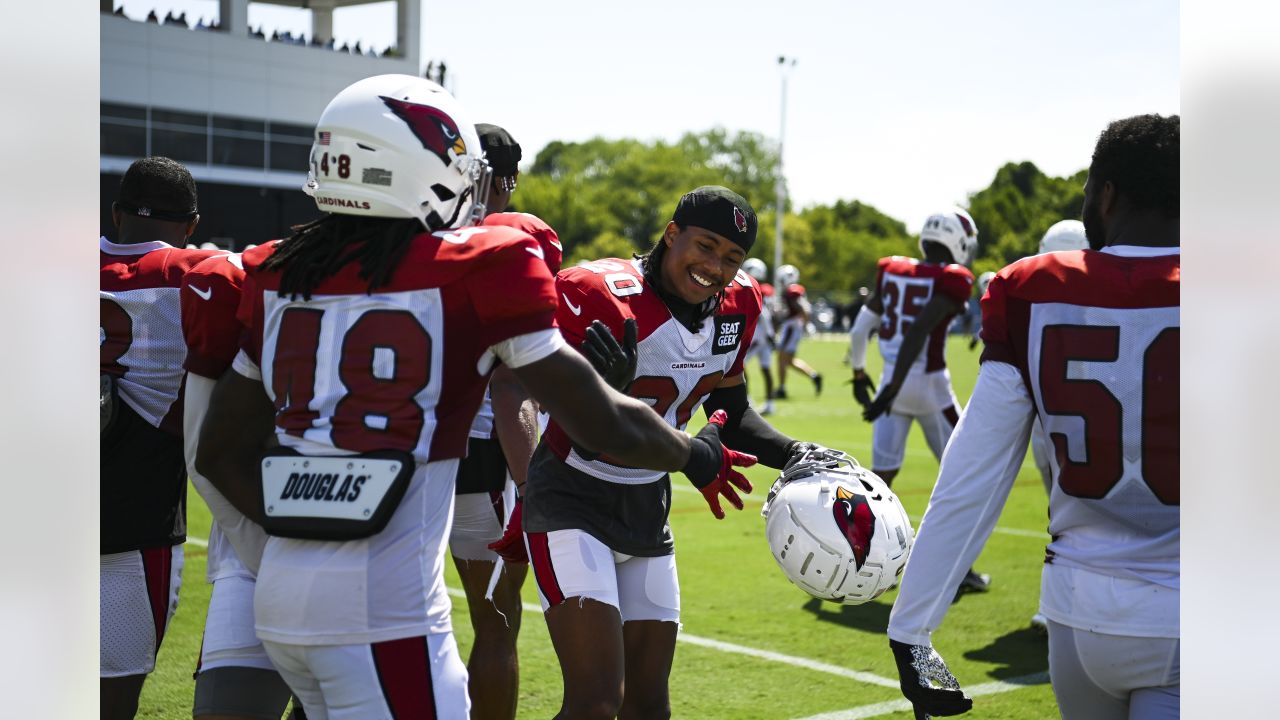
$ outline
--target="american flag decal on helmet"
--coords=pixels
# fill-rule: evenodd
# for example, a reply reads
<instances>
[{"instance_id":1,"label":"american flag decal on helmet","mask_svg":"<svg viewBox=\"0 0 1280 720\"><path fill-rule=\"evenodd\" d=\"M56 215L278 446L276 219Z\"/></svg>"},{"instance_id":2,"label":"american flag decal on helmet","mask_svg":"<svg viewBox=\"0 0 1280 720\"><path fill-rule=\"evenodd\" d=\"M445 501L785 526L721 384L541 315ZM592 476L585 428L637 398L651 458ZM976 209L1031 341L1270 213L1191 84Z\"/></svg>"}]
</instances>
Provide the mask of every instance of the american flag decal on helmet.
<instances>
[{"instance_id":1,"label":"american flag decal on helmet","mask_svg":"<svg viewBox=\"0 0 1280 720\"><path fill-rule=\"evenodd\" d=\"M317 141L319 145L326 146L330 145L331 141L331 132L327 131L319 131Z\"/></svg>"},{"instance_id":2,"label":"american flag decal on helmet","mask_svg":"<svg viewBox=\"0 0 1280 720\"><path fill-rule=\"evenodd\" d=\"M748 225L744 213L738 207L734 207L733 209L735 225L739 231L744 233L748 231Z\"/></svg>"}]
</instances>

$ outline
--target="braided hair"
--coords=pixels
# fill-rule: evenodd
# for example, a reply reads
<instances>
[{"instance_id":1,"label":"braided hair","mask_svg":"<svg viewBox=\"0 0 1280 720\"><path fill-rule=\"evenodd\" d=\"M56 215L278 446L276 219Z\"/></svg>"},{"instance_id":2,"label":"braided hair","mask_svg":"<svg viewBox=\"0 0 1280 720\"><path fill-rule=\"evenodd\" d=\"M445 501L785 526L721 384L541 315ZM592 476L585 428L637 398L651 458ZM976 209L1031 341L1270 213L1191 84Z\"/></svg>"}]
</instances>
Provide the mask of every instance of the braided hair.
<instances>
[{"instance_id":1,"label":"braided hair","mask_svg":"<svg viewBox=\"0 0 1280 720\"><path fill-rule=\"evenodd\" d=\"M721 289L716 295L699 305L694 305L665 290L660 280L662 263L667 250L664 236L660 236L654 245L645 254L633 253L633 257L640 261L645 281L652 287L676 319L692 332L696 333L700 330L704 319L714 314L725 297L725 289Z\"/></svg>"},{"instance_id":2,"label":"braided hair","mask_svg":"<svg viewBox=\"0 0 1280 720\"><path fill-rule=\"evenodd\" d=\"M293 300L300 296L307 301L322 282L353 261L360 264L359 277L368 281L368 294L388 284L395 270L407 252L414 237L423 231L422 223L416 218L385 218L363 217L340 214L327 214L316 221L293 227L293 234L279 243L275 251L262 264L264 270L281 272L279 295Z\"/></svg>"}]
</instances>

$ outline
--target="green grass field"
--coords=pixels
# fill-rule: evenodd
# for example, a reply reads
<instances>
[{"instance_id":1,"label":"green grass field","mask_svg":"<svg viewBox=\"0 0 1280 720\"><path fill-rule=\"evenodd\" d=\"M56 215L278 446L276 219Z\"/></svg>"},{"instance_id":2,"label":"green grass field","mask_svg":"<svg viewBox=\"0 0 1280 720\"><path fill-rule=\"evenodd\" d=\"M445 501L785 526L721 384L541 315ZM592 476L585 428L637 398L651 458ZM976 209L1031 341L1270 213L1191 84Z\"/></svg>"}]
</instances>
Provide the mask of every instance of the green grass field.
<instances>
[{"instance_id":1,"label":"green grass field","mask_svg":"<svg viewBox=\"0 0 1280 720\"><path fill-rule=\"evenodd\" d=\"M896 590L860 607L821 604L790 584L775 566L764 537L759 505L776 473L765 467L747 471L756 488L744 511L716 522L698 493L677 476L671 521L676 535L684 626L671 678L673 717L784 720L821 716L826 720L879 717L911 718L896 687L883 687L874 676L896 682L897 676L884 633ZM1046 679L1048 643L1028 625L1037 605L1047 501L1033 463L1025 462L1009 502L976 567L994 577L990 593L965 595L954 605L934 642L966 689L984 689L968 717L1026 719L1057 717L1056 704ZM778 402L772 421L789 435L847 451L869 466L871 431L858 414L845 381L850 371L841 361L847 344L810 338L800 347L800 355L827 377L825 393L815 400L809 380L794 372L789 377L790 400ZM146 682L139 714L141 718L173 720L190 717L194 670L210 587L204 582L205 548L188 543L179 610L164 641L156 671ZM527 611L520 641L522 673L520 718L549 718L558 709L561 691L558 668L545 627L536 613ZM916 523L924 512L938 466L917 429L913 431L903 469L893 485ZM957 395L966 402L976 378L978 355L967 350L967 338L952 338L948 356ZM210 517L195 491L190 492L190 537L207 539ZM454 626L464 659L472 639L465 602L455 599ZM755 365L747 370L755 398L763 393ZM527 604L538 604L533 581L523 587ZM869 352L872 376L879 372L878 352ZM451 586L460 588L450 568ZM699 413L689 430L702 423Z\"/></svg>"}]
</instances>

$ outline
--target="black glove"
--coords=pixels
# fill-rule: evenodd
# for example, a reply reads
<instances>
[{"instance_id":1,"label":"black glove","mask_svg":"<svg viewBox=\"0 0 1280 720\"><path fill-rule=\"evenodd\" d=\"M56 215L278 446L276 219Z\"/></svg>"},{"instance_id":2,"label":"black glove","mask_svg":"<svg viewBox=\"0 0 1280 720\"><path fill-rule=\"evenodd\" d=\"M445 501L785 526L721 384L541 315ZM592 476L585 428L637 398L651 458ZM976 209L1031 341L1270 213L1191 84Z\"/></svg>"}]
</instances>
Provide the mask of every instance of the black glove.
<instances>
[{"instance_id":1,"label":"black glove","mask_svg":"<svg viewBox=\"0 0 1280 720\"><path fill-rule=\"evenodd\" d=\"M882 414L888 412L892 406L892 402L896 396L898 389L894 384L890 383L882 387L881 391L871 403L865 407L863 415L864 419L869 422L873 421Z\"/></svg>"},{"instance_id":2,"label":"black glove","mask_svg":"<svg viewBox=\"0 0 1280 720\"><path fill-rule=\"evenodd\" d=\"M787 454L787 460L784 466L784 469L789 467L806 453L816 449L821 449L820 445L811 442L795 440L788 445L786 450Z\"/></svg>"},{"instance_id":3,"label":"black glove","mask_svg":"<svg viewBox=\"0 0 1280 720\"><path fill-rule=\"evenodd\" d=\"M627 318L624 322L624 336L621 346L606 326L600 320L594 320L586 330L586 337L582 345L582 352L595 369L610 386L621 392L626 392L635 376L637 365L637 328L635 319Z\"/></svg>"},{"instance_id":4,"label":"black glove","mask_svg":"<svg viewBox=\"0 0 1280 720\"><path fill-rule=\"evenodd\" d=\"M854 399L865 409L871 404L876 388L868 375L862 372L860 378L858 373L852 377L853 393Z\"/></svg>"},{"instance_id":5,"label":"black glove","mask_svg":"<svg viewBox=\"0 0 1280 720\"><path fill-rule=\"evenodd\" d=\"M972 707L972 700L963 693L957 680L948 669L944 660L931 646L911 645L890 639L889 643L897 665L902 693L912 704L916 719L932 716L952 716L968 712Z\"/></svg>"}]
</instances>

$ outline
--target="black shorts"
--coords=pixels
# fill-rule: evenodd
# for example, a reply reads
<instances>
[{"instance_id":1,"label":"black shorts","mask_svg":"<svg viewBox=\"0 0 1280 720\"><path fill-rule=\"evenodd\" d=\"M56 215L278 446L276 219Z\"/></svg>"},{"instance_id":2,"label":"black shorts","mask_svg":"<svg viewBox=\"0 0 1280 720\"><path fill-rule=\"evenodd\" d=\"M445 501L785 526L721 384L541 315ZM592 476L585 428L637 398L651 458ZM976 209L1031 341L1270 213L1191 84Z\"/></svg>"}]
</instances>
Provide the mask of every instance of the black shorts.
<instances>
[{"instance_id":1,"label":"black shorts","mask_svg":"<svg viewBox=\"0 0 1280 720\"><path fill-rule=\"evenodd\" d=\"M526 532L548 532L556 530L578 529L588 533L616 552L639 557L653 557L671 554L674 550L673 536L668 522L671 494L670 475L649 483L630 485L609 482L565 465L544 442L534 452L524 495L523 524Z\"/></svg>"},{"instance_id":2,"label":"black shorts","mask_svg":"<svg viewBox=\"0 0 1280 720\"><path fill-rule=\"evenodd\" d=\"M496 438L477 438L471 437L469 441L467 457L460 461L456 481L455 494L466 494L488 492L500 492L504 489L507 471L506 459L500 444Z\"/></svg>"},{"instance_id":3,"label":"black shorts","mask_svg":"<svg viewBox=\"0 0 1280 720\"><path fill-rule=\"evenodd\" d=\"M108 554L143 548L178 544L185 540L185 508L187 475L182 438L154 427L118 397L115 419L100 441L100 553Z\"/></svg>"}]
</instances>

